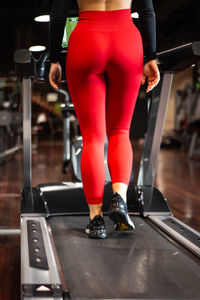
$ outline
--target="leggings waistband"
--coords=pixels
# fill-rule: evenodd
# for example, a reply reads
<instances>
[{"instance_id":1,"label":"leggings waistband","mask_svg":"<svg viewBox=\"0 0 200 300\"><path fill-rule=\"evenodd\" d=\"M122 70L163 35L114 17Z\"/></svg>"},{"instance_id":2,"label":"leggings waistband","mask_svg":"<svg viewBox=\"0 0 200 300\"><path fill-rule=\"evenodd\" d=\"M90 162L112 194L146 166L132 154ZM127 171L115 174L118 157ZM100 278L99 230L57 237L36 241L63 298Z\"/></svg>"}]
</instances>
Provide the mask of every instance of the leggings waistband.
<instances>
[{"instance_id":1,"label":"leggings waistband","mask_svg":"<svg viewBox=\"0 0 200 300\"><path fill-rule=\"evenodd\" d=\"M88 26L88 30L102 30L107 31L118 30L123 27L130 25L128 24L133 24L132 18L131 15L131 9L120 9L118 10L101 11L93 10L82 11L79 13L79 17L78 24L80 25L84 25Z\"/></svg>"}]
</instances>

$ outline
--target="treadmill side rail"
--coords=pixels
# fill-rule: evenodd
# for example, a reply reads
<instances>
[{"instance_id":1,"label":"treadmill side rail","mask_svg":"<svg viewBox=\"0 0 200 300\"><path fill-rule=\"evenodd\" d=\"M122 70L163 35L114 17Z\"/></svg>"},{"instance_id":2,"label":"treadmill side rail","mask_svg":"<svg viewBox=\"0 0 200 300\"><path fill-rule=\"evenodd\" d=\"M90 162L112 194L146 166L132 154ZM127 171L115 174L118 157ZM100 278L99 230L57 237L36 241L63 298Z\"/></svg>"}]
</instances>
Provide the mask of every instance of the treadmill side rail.
<instances>
[{"instance_id":1,"label":"treadmill side rail","mask_svg":"<svg viewBox=\"0 0 200 300\"><path fill-rule=\"evenodd\" d=\"M174 217L158 216L149 216L148 218L159 227L174 239L190 251L200 258L200 232L197 231L192 228Z\"/></svg>"},{"instance_id":2,"label":"treadmill side rail","mask_svg":"<svg viewBox=\"0 0 200 300\"><path fill-rule=\"evenodd\" d=\"M62 295L63 293L61 286L61 281L55 258L49 235L49 234L45 218L43 217L29 217L25 216L21 218L21 291L22 299L35 299L33 298L42 299L63 299ZM36 267L31 267L29 261L29 249L28 242L32 237L29 236L30 228L28 231L28 224L36 224L40 227L43 241L44 245L44 249L43 249L46 254L48 268L43 269ZM34 239L33 243L37 244L37 237L33 237ZM40 253L36 252L39 254L36 256L40 258ZM38 250L39 247L36 246L35 248Z\"/></svg>"},{"instance_id":3,"label":"treadmill side rail","mask_svg":"<svg viewBox=\"0 0 200 300\"><path fill-rule=\"evenodd\" d=\"M40 222L35 220L28 220L27 222L28 238L29 258L29 263L32 268L47 270L49 270L49 269L46 252L45 250L42 232Z\"/></svg>"},{"instance_id":4,"label":"treadmill side rail","mask_svg":"<svg viewBox=\"0 0 200 300\"><path fill-rule=\"evenodd\" d=\"M36 298L37 300L42 299L50 300L52 299L61 300L63 299L62 294L62 289L61 285L50 285L44 284L46 285L41 284L37 284L33 285L29 284L24 284L26 285L22 285L22 295L24 300L32 299Z\"/></svg>"}]
</instances>

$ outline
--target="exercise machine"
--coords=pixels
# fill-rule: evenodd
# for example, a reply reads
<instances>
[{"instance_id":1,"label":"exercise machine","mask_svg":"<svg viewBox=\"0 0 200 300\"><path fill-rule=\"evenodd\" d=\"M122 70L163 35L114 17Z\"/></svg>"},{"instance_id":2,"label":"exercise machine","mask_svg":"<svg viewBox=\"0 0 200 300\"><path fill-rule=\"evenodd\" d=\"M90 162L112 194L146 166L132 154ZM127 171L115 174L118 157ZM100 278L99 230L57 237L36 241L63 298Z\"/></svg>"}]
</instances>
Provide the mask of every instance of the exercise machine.
<instances>
[{"instance_id":1,"label":"exercise machine","mask_svg":"<svg viewBox=\"0 0 200 300\"><path fill-rule=\"evenodd\" d=\"M20 99L20 95L18 91L18 83L13 79L8 78L0 81L0 164L2 164L5 159L17 153L22 147L22 139L21 141L22 133L22 116Z\"/></svg>"},{"instance_id":2,"label":"exercise machine","mask_svg":"<svg viewBox=\"0 0 200 300\"><path fill-rule=\"evenodd\" d=\"M26 300L31 299L138 299L199 299L200 289L199 283L200 271L200 233L185 224L173 216L167 201L160 191L154 187L154 179L169 96L174 73L181 71L193 64L200 58L200 42L196 41L158 53L158 61L161 74L161 79L157 87L153 89L148 121L148 127L145 139L137 183L130 182L128 190L128 206L130 215L136 226L136 231L132 233L128 232L118 233L113 231L113 225L106 215L112 193L111 182L105 182L104 203L105 220L109 238L102 241L89 239L84 232L85 227L88 222L88 210L81 182L69 182L42 184L32 188L31 177L31 88L33 80L42 80L39 75L40 60L36 62L28 50L17 50L14 55L17 75L22 79L23 95L24 183L21 206L21 298ZM42 62L44 72L43 77L47 78L50 61ZM62 53L63 63L67 53Z\"/></svg>"},{"instance_id":3,"label":"exercise machine","mask_svg":"<svg viewBox=\"0 0 200 300\"><path fill-rule=\"evenodd\" d=\"M22 147L21 143L22 129L22 113L17 111L11 111L8 109L1 109L0 112L0 164L2 163L4 159L17 153Z\"/></svg>"}]
</instances>

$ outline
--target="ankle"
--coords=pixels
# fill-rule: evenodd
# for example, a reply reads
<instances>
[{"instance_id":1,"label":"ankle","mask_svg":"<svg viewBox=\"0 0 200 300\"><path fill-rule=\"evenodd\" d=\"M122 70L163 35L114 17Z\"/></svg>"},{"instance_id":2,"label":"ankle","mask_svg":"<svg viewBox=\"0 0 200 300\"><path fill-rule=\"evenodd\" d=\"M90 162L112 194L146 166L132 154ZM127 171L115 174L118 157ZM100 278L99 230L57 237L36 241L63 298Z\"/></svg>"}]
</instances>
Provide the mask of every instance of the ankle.
<instances>
[{"instance_id":1,"label":"ankle","mask_svg":"<svg viewBox=\"0 0 200 300\"><path fill-rule=\"evenodd\" d=\"M127 199L125 194L124 193L114 192L114 194L117 193L126 203L127 201Z\"/></svg>"},{"instance_id":2,"label":"ankle","mask_svg":"<svg viewBox=\"0 0 200 300\"><path fill-rule=\"evenodd\" d=\"M114 194L116 191L122 198L126 203L127 201L127 190L128 186L126 184L122 183L114 183L112 186Z\"/></svg>"},{"instance_id":3,"label":"ankle","mask_svg":"<svg viewBox=\"0 0 200 300\"><path fill-rule=\"evenodd\" d=\"M97 214L91 214L90 212L90 220L94 219L96 217L94 216L100 215L103 219L103 213Z\"/></svg>"},{"instance_id":4,"label":"ankle","mask_svg":"<svg viewBox=\"0 0 200 300\"><path fill-rule=\"evenodd\" d=\"M90 217L91 221L96 215L101 215L99 216L103 217L102 206L102 204L99 204L95 205L89 205Z\"/></svg>"}]
</instances>

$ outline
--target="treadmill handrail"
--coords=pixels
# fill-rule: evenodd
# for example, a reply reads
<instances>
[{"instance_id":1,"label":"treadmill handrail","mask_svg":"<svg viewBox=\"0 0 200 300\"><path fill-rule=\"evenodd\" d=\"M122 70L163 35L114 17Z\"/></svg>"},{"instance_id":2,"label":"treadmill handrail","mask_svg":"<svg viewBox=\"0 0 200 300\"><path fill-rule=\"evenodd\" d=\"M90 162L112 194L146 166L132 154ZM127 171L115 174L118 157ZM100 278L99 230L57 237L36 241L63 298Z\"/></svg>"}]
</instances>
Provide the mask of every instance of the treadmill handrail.
<instances>
[{"instance_id":1,"label":"treadmill handrail","mask_svg":"<svg viewBox=\"0 0 200 300\"><path fill-rule=\"evenodd\" d=\"M158 60L157 58L159 68L161 72L166 73L170 72L175 73L183 70L195 63L200 59L200 41L194 41L189 43L157 53ZM20 49L14 52L14 61L16 64L16 74L20 77L35 76L37 81L49 81L48 74L50 66L49 53L47 52L41 55L37 61L32 54L28 49ZM63 71L65 71L65 65L67 50L61 52L60 57L60 61ZM65 82L65 77L64 73L62 78Z\"/></svg>"},{"instance_id":2,"label":"treadmill handrail","mask_svg":"<svg viewBox=\"0 0 200 300\"><path fill-rule=\"evenodd\" d=\"M166 73L170 72L175 73L179 72L196 63L200 58L200 41L196 41L186 44L170 49L161 52L157 54L158 58L158 63L160 70L161 71Z\"/></svg>"}]
</instances>

